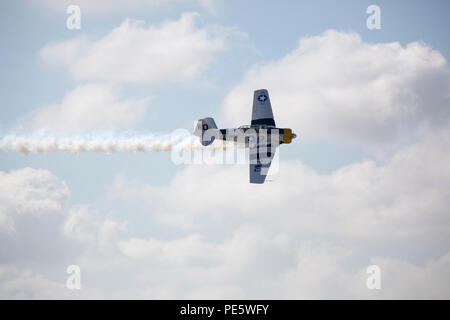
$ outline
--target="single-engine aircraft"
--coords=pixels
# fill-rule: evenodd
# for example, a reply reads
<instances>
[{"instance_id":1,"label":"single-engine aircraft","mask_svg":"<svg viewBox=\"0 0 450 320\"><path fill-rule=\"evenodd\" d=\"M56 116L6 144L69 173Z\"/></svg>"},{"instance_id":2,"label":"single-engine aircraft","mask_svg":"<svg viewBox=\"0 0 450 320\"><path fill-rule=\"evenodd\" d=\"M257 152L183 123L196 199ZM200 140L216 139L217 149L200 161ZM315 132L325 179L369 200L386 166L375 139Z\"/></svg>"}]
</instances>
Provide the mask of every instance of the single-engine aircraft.
<instances>
[{"instance_id":1,"label":"single-engine aircraft","mask_svg":"<svg viewBox=\"0 0 450 320\"><path fill-rule=\"evenodd\" d=\"M232 141L243 144L247 148L249 148L250 172L250 183L260 184L264 183L266 177L277 147L281 144L289 144L297 135L289 128L276 128L269 96L267 89L260 89L254 91L252 115L251 124L242 126L238 128L218 129L216 124L213 118L209 117L198 120L194 132L195 135L200 137L200 141L202 145L207 146L213 143L215 139L227 141Z\"/></svg>"}]
</instances>

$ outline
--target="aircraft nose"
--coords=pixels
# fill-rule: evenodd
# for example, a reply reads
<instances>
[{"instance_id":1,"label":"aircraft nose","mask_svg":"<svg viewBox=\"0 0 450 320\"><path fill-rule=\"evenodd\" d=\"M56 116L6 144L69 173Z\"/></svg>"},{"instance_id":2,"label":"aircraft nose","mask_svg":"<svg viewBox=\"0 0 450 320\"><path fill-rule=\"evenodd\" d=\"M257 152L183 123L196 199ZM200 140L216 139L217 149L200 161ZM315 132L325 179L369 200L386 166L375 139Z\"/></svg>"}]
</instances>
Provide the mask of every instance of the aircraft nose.
<instances>
[{"instance_id":1,"label":"aircraft nose","mask_svg":"<svg viewBox=\"0 0 450 320\"><path fill-rule=\"evenodd\" d=\"M295 133L292 133L292 139L295 139L297 136Z\"/></svg>"}]
</instances>

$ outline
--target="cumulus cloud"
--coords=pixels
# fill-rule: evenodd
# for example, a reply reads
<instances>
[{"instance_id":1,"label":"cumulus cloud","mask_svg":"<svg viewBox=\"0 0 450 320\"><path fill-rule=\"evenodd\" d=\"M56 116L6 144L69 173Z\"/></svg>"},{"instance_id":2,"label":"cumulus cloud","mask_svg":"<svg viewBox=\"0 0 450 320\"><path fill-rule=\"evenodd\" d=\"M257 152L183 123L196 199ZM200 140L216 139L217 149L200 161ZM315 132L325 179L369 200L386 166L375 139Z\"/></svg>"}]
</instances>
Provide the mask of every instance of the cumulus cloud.
<instances>
[{"instance_id":1,"label":"cumulus cloud","mask_svg":"<svg viewBox=\"0 0 450 320\"><path fill-rule=\"evenodd\" d=\"M447 285L443 285L443 282L448 283L450 266L450 252L448 252L437 258L428 260L423 263L412 263L403 259L390 258L374 258L373 261L382 268L384 276L384 290L379 295L384 298L389 299L394 299L397 297L403 297L406 299L415 299L419 298L426 299L447 299L450 295L450 289ZM360 292L363 296L364 292Z\"/></svg>"},{"instance_id":2,"label":"cumulus cloud","mask_svg":"<svg viewBox=\"0 0 450 320\"><path fill-rule=\"evenodd\" d=\"M100 299L106 297L104 292L101 290L93 288L85 287L81 291L77 290L68 290L64 281L50 280L42 274L29 269L23 269L8 265L0 265L0 298L9 300L18 299L20 300L29 299Z\"/></svg>"},{"instance_id":3,"label":"cumulus cloud","mask_svg":"<svg viewBox=\"0 0 450 320\"><path fill-rule=\"evenodd\" d=\"M69 250L69 256L54 262L61 274L48 277L37 271L11 266L12 260L0 267L0 296L9 298L292 298L447 298L450 294L447 288L450 234L447 216L448 200L448 150L430 142L450 135L446 130L400 152L385 166L363 163L354 164L328 175L320 175L298 163L282 163L281 168L288 167L288 173L281 173L278 180L256 191L242 179L247 171L237 167L224 168L193 166L181 171L167 187L150 187L139 183L139 188L122 176L111 191L124 200L142 202L155 216L173 215L172 226L185 228L183 234L169 237L160 235L130 236L125 223L82 205L63 210L63 219L56 225L39 225L39 231L54 228L61 231L62 241L72 241L78 248ZM64 287L64 272L68 262L82 267L82 290L74 293ZM378 264L382 271L382 291L371 291L366 288L367 265ZM174 224L174 220L189 216L193 225ZM48 259L39 255L32 260L34 265L45 265ZM429 164L437 156L443 161L427 171ZM42 185L34 191L38 194L49 188ZM207 231L213 228L221 231L214 235ZM193 193L199 193L206 202L198 199ZM172 204L164 194L172 194ZM161 197L158 204L153 197ZM201 221L208 221L202 229ZM447 137L444 148L450 143Z\"/></svg>"},{"instance_id":4,"label":"cumulus cloud","mask_svg":"<svg viewBox=\"0 0 450 320\"><path fill-rule=\"evenodd\" d=\"M125 82L140 82L156 84L167 83L186 83L201 78L203 71L213 60L216 54L225 49L225 41L228 31L214 26L208 26L200 27L196 26L196 13L185 13L177 21L166 21L159 25L146 26L144 22L130 19L125 20L122 24L100 39L94 40L82 37L47 45L41 51L41 57L47 63L65 66L76 79L89 79Z\"/></svg>"},{"instance_id":5,"label":"cumulus cloud","mask_svg":"<svg viewBox=\"0 0 450 320\"><path fill-rule=\"evenodd\" d=\"M450 91L450 77L448 67L444 58L439 52L420 42L413 42L403 47L398 42L373 44L363 42L359 34L341 32L330 30L320 35L302 38L295 49L278 60L254 66L244 77L242 81L227 95L222 110L224 117L236 125L250 122L251 110L242 113L242 105L251 105L251 91L260 88L269 88L277 125L292 127L299 133L301 138L309 141L326 140L357 143L371 152L380 147L390 147L391 151L416 139L421 131L431 127L446 125L449 119Z\"/></svg>"},{"instance_id":6,"label":"cumulus cloud","mask_svg":"<svg viewBox=\"0 0 450 320\"><path fill-rule=\"evenodd\" d=\"M39 226L39 230L58 229L63 240L74 245L69 256L54 263L64 271L66 261L80 265L83 275L81 297L138 298L449 298L450 225L448 220L450 203L450 130L445 106L448 101L448 71L443 57L423 44L414 43L402 48L399 44L364 44L357 35L330 31L320 36L303 39L296 50L279 61L256 68L227 96L223 111L232 120L240 120L241 112L234 112L237 104L252 89L270 86L278 125L293 123L294 129L313 139L320 138L379 144L401 145L382 164L369 159L346 165L328 174L319 174L299 161L282 161L274 181L261 185L248 185L248 166L190 165L179 171L168 185L160 186L134 180L124 175L118 175L110 189L112 199L142 206L152 222L161 227L144 235L128 233L126 222L80 204L63 210L59 204L68 192L61 181L47 172L39 181L47 181L24 193L33 183L13 183L14 172L0 175L0 188L5 194L0 193L1 212L7 212L4 225L10 226L19 222L20 213L46 212L52 209L63 213L55 225ZM51 276L2 263L9 260L2 249L0 273L0 296L5 297L49 297L74 298ZM382 273L382 290L373 292L366 288L366 267L372 264L380 266ZM47 259L39 255L32 259L34 265L45 265ZM1 243L9 243L12 232L4 234ZM33 169L28 169L27 176L38 176ZM305 108L299 106L298 99L305 101ZM324 131L316 125L322 120Z\"/></svg>"},{"instance_id":7,"label":"cumulus cloud","mask_svg":"<svg viewBox=\"0 0 450 320\"><path fill-rule=\"evenodd\" d=\"M39 274L37 274L30 270L21 270L15 267L9 266L4 266L0 265L0 297L3 299L38 299L38 297L45 297L47 298L51 297L55 298L59 295L56 292L60 294L64 292L64 284L49 280Z\"/></svg>"},{"instance_id":8,"label":"cumulus cloud","mask_svg":"<svg viewBox=\"0 0 450 320\"><path fill-rule=\"evenodd\" d=\"M69 190L65 184L47 170L38 170L30 168L23 168L25 169L15 170L8 173L0 171L0 231L13 232L15 227L14 220L15 216L24 214L37 216L48 213L61 212L65 200L69 194Z\"/></svg>"},{"instance_id":9,"label":"cumulus cloud","mask_svg":"<svg viewBox=\"0 0 450 320\"><path fill-rule=\"evenodd\" d=\"M408 298L447 297L450 293L443 283L450 275L445 269L450 245L449 204L450 194L450 172L447 164L450 160L450 129L446 128L427 134L417 143L400 149L388 163L381 164L368 160L348 165L329 174L321 175L299 162L281 162L279 176L262 188L247 183L248 166L223 167L219 166L189 166L177 174L168 186L162 187L131 181L122 176L117 178L110 192L128 202L135 202L145 206L158 222L199 234L217 226L220 234L232 232L232 237L212 246L195 244L216 267L211 271L219 278L230 279L228 283L240 283L240 295L245 297L332 298ZM122 251L131 256L163 257L164 245L158 242L134 239L122 245ZM383 269L385 289L380 292L369 291L364 284L367 278L366 267L371 264L377 264ZM252 283L261 277L266 279L265 285ZM279 264L269 265L276 260Z\"/></svg>"},{"instance_id":10,"label":"cumulus cloud","mask_svg":"<svg viewBox=\"0 0 450 320\"><path fill-rule=\"evenodd\" d=\"M36 131L40 130L65 133L70 133L86 131L111 130L116 129L130 128L141 120L145 114L149 106L150 97L138 99L122 99L118 97L117 88L110 84L86 84L79 86L64 96L61 102L44 107L36 110L27 115L20 120L19 125L23 129L27 131Z\"/></svg>"},{"instance_id":11,"label":"cumulus cloud","mask_svg":"<svg viewBox=\"0 0 450 320\"><path fill-rule=\"evenodd\" d=\"M450 193L450 172L447 164L450 160L450 130L446 128L425 136L420 142L402 149L386 164L378 164L371 159L351 164L325 175L321 175L299 162L284 161L280 163L280 173L262 189L247 182L248 169L245 164L229 167L192 165L179 172L167 187L159 187L128 181L124 176L118 176L112 188L112 193L123 199L147 205L161 222L189 230L203 227L215 222L236 227L244 220L253 223L269 224L274 228L295 230L317 235L333 235L340 238L373 240L383 242L421 240L438 245L443 241L450 241L450 227L447 222ZM172 195L177 195L175 202Z\"/></svg>"},{"instance_id":12,"label":"cumulus cloud","mask_svg":"<svg viewBox=\"0 0 450 320\"><path fill-rule=\"evenodd\" d=\"M388 257L382 258L378 257L370 258L362 253L353 252L347 248L328 243L316 243L306 242L301 245L296 252L296 262L290 270L282 274L281 279L276 285L288 298L303 299L428 299L447 299L450 295L450 289L442 282L447 282L449 278L449 252L432 259L418 263L400 258ZM368 290L366 283L369 275L366 268L370 265L377 265L381 271L381 290ZM365 264L355 262L355 258L360 259L365 256Z\"/></svg>"},{"instance_id":13,"label":"cumulus cloud","mask_svg":"<svg viewBox=\"0 0 450 320\"><path fill-rule=\"evenodd\" d=\"M357 255L348 249L325 242L306 242L296 247L283 236L274 237L262 230L247 227L237 231L233 237L220 244L190 236L170 241L156 241L160 244L150 243L155 239L141 239L144 243L137 245L127 240L128 250L144 249L145 253L129 255L111 255L103 258L91 257L103 262L102 267L94 271L89 263L80 262L82 273L82 291L66 290L63 279L52 280L34 271L8 266L0 266L0 297L10 299L25 298L29 299L120 298L148 299L175 298L221 299L244 298L277 299L320 299L365 298L369 299L424 298L445 299L450 295L445 279L448 279L449 253L423 263L416 263L396 258L376 258L358 263L352 261ZM367 290L367 264L377 264L381 269L382 289L378 291ZM180 255L185 257L190 256L191 261L178 258L184 248L189 251ZM92 282L84 278L96 277L96 286L91 286Z\"/></svg>"},{"instance_id":14,"label":"cumulus cloud","mask_svg":"<svg viewBox=\"0 0 450 320\"><path fill-rule=\"evenodd\" d=\"M76 206L69 209L67 213L67 218L62 227L63 235L70 239L75 240L80 246L83 252L82 260L86 258L90 259L95 257L96 261L100 257L111 256L118 250L117 245L119 240L126 228L126 223L106 217L101 218L100 213L85 206ZM105 263L102 259L101 264Z\"/></svg>"}]
</instances>

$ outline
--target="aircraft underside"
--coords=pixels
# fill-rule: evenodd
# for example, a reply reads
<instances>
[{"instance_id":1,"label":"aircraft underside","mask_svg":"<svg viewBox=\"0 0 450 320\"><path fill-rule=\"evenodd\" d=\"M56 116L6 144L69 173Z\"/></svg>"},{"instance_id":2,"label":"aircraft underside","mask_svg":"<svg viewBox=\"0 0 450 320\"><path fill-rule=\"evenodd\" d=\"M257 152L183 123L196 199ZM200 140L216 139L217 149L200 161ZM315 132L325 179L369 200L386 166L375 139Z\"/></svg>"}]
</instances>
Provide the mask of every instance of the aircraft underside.
<instances>
[{"instance_id":1,"label":"aircraft underside","mask_svg":"<svg viewBox=\"0 0 450 320\"><path fill-rule=\"evenodd\" d=\"M201 142L205 147L211 144L216 140L222 140L239 144L249 148L250 172L250 183L263 184L266 177L277 147L282 144L289 144L297 135L289 128L276 128L271 105L267 89L261 89L254 92L252 115L251 125L242 126L238 128L233 128L219 129L216 124L213 118L205 118L199 120L195 129L194 134L200 137Z\"/></svg>"}]
</instances>

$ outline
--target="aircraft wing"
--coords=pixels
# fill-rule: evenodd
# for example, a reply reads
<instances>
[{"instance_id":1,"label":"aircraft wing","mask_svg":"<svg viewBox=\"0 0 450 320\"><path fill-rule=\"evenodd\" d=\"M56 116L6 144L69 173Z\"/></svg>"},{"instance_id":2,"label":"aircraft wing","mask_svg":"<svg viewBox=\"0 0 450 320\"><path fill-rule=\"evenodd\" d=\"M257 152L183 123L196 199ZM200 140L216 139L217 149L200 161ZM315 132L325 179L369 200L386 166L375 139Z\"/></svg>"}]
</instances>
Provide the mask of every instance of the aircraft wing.
<instances>
[{"instance_id":1,"label":"aircraft wing","mask_svg":"<svg viewBox=\"0 0 450 320\"><path fill-rule=\"evenodd\" d=\"M274 119L270 100L268 92L266 89L254 90L254 97L253 101L252 116L251 125L268 125L275 126L275 122Z\"/></svg>"},{"instance_id":2,"label":"aircraft wing","mask_svg":"<svg viewBox=\"0 0 450 320\"><path fill-rule=\"evenodd\" d=\"M264 183L271 164L273 158L275 154L276 148L272 148L271 145L265 146L261 146L257 146L249 149L250 167L250 183L260 184Z\"/></svg>"}]
</instances>

